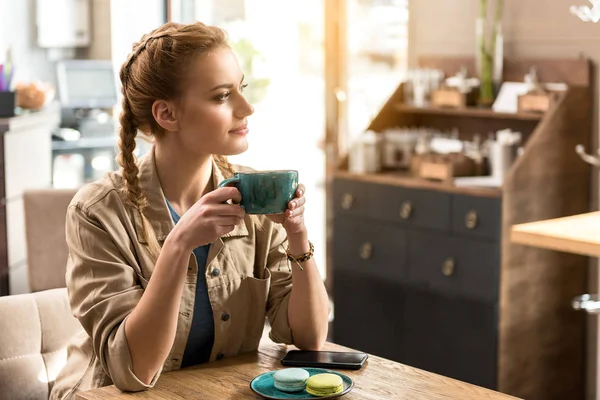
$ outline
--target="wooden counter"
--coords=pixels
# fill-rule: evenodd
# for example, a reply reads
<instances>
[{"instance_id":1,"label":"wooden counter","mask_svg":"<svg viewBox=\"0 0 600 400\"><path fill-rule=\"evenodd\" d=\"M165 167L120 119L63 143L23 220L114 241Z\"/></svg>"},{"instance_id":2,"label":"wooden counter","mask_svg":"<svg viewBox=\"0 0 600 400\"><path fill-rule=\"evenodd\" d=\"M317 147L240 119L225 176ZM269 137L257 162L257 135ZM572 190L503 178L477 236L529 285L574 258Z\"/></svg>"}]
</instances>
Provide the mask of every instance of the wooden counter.
<instances>
[{"instance_id":1,"label":"wooden counter","mask_svg":"<svg viewBox=\"0 0 600 400\"><path fill-rule=\"evenodd\" d=\"M334 176L338 178L343 178L370 183L375 183L394 186L404 187L437 191L447 193L451 193L464 194L476 196L497 198L502 196L502 188L481 187L473 186L456 186L452 184L444 183L413 176L407 173L396 171L387 172L358 174L343 170L338 170L334 172Z\"/></svg>"},{"instance_id":2,"label":"wooden counter","mask_svg":"<svg viewBox=\"0 0 600 400\"><path fill-rule=\"evenodd\" d=\"M511 231L511 240L513 243L588 256L600 257L600 211L589 213L522 224L514 225Z\"/></svg>"},{"instance_id":3,"label":"wooden counter","mask_svg":"<svg viewBox=\"0 0 600 400\"><path fill-rule=\"evenodd\" d=\"M145 392L133 393L121 393L114 385L77 394L77 400L138 399L174 400L180 399L260 399L249 388L250 381L256 376L269 371L284 368L279 361L288 349L265 338L257 351L209 363L203 365L165 373L159 378L155 387ZM414 368L371 355L362 369L357 371L340 371L349 376L355 383L353 390L343 397L344 400L363 399L455 399L468 400L472 399L507 400L516 398L504 394ZM335 344L327 343L324 350L339 351L348 351L349 349Z\"/></svg>"}]
</instances>

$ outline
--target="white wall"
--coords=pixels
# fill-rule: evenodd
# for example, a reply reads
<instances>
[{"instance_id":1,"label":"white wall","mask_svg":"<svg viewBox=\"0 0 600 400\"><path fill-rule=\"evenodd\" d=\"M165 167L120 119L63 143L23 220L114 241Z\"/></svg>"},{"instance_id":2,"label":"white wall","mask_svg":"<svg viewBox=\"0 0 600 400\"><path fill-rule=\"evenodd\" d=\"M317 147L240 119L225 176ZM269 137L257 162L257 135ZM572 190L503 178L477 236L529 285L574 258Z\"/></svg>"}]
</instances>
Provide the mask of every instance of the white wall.
<instances>
[{"instance_id":1,"label":"white wall","mask_svg":"<svg viewBox=\"0 0 600 400\"><path fill-rule=\"evenodd\" d=\"M36 16L35 5L35 0L0 0L0 51L11 45L16 74L15 81L20 80L26 81L33 80L56 83L55 64L47 59L47 50L42 48L37 45L35 20ZM110 5L111 0L91 0L92 24L92 44L86 48L79 49L75 55L79 58L104 59L111 59ZM128 0L115 0L112 2L131 2Z\"/></svg>"},{"instance_id":2,"label":"white wall","mask_svg":"<svg viewBox=\"0 0 600 400\"><path fill-rule=\"evenodd\" d=\"M143 34L147 33L164 23L166 19L163 0L112 0L110 6L111 28L111 53L113 62L117 73L130 52L131 52L133 44L139 40Z\"/></svg>"},{"instance_id":3,"label":"white wall","mask_svg":"<svg viewBox=\"0 0 600 400\"><path fill-rule=\"evenodd\" d=\"M55 82L55 72L53 64L46 59L46 51L38 46L36 42L35 11L35 0L0 0L0 11L1 15L0 30L0 49L4 49L8 46L12 46L13 61L15 68L15 80L39 80L49 82ZM1 58L5 58L2 54Z\"/></svg>"}]
</instances>

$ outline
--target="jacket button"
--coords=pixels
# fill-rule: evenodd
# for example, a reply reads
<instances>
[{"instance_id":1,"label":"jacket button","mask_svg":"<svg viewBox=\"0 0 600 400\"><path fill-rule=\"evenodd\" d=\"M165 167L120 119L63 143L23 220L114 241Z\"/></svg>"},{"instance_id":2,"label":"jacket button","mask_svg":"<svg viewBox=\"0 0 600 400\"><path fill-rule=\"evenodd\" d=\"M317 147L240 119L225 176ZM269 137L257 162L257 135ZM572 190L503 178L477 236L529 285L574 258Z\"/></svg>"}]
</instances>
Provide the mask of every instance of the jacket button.
<instances>
[{"instance_id":1,"label":"jacket button","mask_svg":"<svg viewBox=\"0 0 600 400\"><path fill-rule=\"evenodd\" d=\"M224 321L228 321L230 317L231 316L227 313L223 313L221 317L221 320Z\"/></svg>"},{"instance_id":2,"label":"jacket button","mask_svg":"<svg viewBox=\"0 0 600 400\"><path fill-rule=\"evenodd\" d=\"M214 277L216 277L220 275L220 270L218 268L214 268L211 272L211 275Z\"/></svg>"},{"instance_id":3,"label":"jacket button","mask_svg":"<svg viewBox=\"0 0 600 400\"><path fill-rule=\"evenodd\" d=\"M222 353L218 353L216 357L217 360L221 360L224 356L224 354Z\"/></svg>"}]
</instances>

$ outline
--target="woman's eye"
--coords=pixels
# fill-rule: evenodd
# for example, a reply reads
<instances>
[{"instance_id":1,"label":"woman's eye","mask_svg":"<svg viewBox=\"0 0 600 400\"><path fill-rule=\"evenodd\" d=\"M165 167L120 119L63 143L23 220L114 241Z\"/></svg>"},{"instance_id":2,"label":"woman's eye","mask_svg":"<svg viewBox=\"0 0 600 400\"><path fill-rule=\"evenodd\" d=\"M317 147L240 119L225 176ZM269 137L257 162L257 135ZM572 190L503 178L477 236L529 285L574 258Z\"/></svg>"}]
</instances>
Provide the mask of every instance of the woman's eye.
<instances>
[{"instance_id":1,"label":"woman's eye","mask_svg":"<svg viewBox=\"0 0 600 400\"><path fill-rule=\"evenodd\" d=\"M230 94L229 92L224 92L216 98L216 100L221 101L226 101Z\"/></svg>"},{"instance_id":2,"label":"woman's eye","mask_svg":"<svg viewBox=\"0 0 600 400\"><path fill-rule=\"evenodd\" d=\"M227 100L231 94L230 92L224 92L216 97L215 100L220 101L218 102L223 102ZM244 85L240 85L239 91L242 92L243 92L246 87L249 85L247 84L242 84Z\"/></svg>"}]
</instances>

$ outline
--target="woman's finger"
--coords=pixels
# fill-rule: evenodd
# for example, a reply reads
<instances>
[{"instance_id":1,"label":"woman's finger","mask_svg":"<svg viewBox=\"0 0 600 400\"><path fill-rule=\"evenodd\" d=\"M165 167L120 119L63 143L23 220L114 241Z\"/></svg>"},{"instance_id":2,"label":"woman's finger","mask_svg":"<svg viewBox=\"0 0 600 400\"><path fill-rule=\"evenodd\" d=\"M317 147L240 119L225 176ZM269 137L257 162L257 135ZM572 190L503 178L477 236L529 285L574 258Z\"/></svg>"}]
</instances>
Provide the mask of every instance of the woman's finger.
<instances>
[{"instance_id":1,"label":"woman's finger","mask_svg":"<svg viewBox=\"0 0 600 400\"><path fill-rule=\"evenodd\" d=\"M292 210L287 210L286 212L286 216L289 218L297 217L303 215L304 211L304 206L300 206Z\"/></svg>"},{"instance_id":2,"label":"woman's finger","mask_svg":"<svg viewBox=\"0 0 600 400\"><path fill-rule=\"evenodd\" d=\"M299 184L296 191L296 197L302 197L305 193L305 186L303 184Z\"/></svg>"},{"instance_id":3,"label":"woman's finger","mask_svg":"<svg viewBox=\"0 0 600 400\"><path fill-rule=\"evenodd\" d=\"M237 188L233 187L222 187L214 190L210 192L203 196L204 201L206 202L223 203L227 201L227 200L231 200L237 203L241 202L241 194Z\"/></svg>"},{"instance_id":4,"label":"woman's finger","mask_svg":"<svg viewBox=\"0 0 600 400\"><path fill-rule=\"evenodd\" d=\"M235 216L242 219L245 215L245 209L239 205L223 204L216 204L214 205L210 205L210 215L219 216Z\"/></svg>"},{"instance_id":5,"label":"woman's finger","mask_svg":"<svg viewBox=\"0 0 600 400\"><path fill-rule=\"evenodd\" d=\"M291 201L289 204L288 208L293 209L291 210L298 208L296 207L302 206L304 205L306 201L305 197L302 196Z\"/></svg>"}]
</instances>

